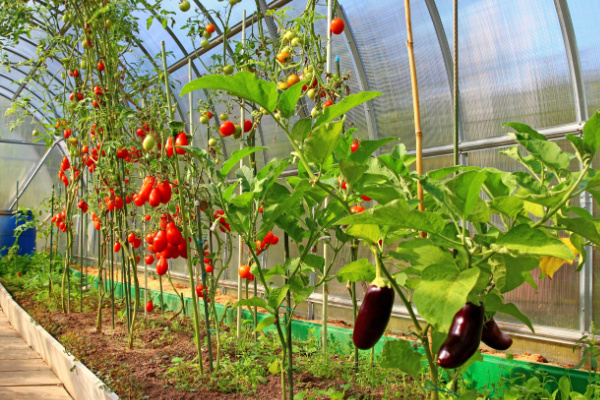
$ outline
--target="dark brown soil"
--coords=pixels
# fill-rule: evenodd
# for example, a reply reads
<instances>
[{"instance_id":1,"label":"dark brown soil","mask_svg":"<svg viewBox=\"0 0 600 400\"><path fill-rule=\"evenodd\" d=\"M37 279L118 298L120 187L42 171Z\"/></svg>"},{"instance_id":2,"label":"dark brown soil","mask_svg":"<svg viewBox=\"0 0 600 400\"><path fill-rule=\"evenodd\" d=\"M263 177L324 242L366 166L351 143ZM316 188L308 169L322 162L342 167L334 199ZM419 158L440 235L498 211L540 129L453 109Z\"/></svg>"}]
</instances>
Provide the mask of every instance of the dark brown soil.
<instances>
[{"instance_id":1,"label":"dark brown soil","mask_svg":"<svg viewBox=\"0 0 600 400\"><path fill-rule=\"evenodd\" d=\"M149 314L149 319L154 321L155 328L142 323L143 315L137 317L137 327L146 327L138 331L133 349L129 350L126 345L127 337L126 323L116 319L113 333L109 310L103 313L103 328L101 333L96 330L96 312L77 312L79 307L74 305L77 310L66 316L60 311L48 311L45 305L29 297L13 293L16 299L28 312L31 316L63 344L68 351L83 362L123 399L177 400L182 399L259 399L264 400L281 399L281 376L269 375L265 384L260 385L254 393L223 393L216 390L206 390L212 386L209 378L204 374L204 381L192 382L195 392L178 390L164 376L174 357L180 357L191 362L197 354L192 339L190 318L178 319L178 324L173 324L166 313L164 318L158 313ZM326 390L333 387L338 389L347 382L337 379L324 379L305 372L294 376L295 392L304 391ZM378 388L371 390L352 388L345 395L354 398L382 399L383 391ZM208 368L208 353L205 347L203 351L204 369ZM166 325L175 332L164 338L164 334ZM198 380L200 375L196 374L194 378Z\"/></svg>"}]
</instances>

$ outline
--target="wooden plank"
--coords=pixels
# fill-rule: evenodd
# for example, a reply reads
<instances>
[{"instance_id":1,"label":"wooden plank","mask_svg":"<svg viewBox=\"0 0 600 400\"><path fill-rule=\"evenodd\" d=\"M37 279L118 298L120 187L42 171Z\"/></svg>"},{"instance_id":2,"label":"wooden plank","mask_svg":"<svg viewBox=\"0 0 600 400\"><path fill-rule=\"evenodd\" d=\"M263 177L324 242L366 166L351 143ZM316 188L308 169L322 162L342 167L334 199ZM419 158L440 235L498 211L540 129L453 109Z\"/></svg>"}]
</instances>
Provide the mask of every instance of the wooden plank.
<instances>
[{"instance_id":1,"label":"wooden plank","mask_svg":"<svg viewBox=\"0 0 600 400\"><path fill-rule=\"evenodd\" d=\"M32 371L22 371L4 372L1 374L0 387L9 386L52 386L62 385L62 383L51 370L47 369L46 370Z\"/></svg>"},{"instance_id":2,"label":"wooden plank","mask_svg":"<svg viewBox=\"0 0 600 400\"><path fill-rule=\"evenodd\" d=\"M56 386L28 387L16 387L0 387L0 399L21 400L43 399L46 400L72 400L72 398L64 388Z\"/></svg>"},{"instance_id":3,"label":"wooden plank","mask_svg":"<svg viewBox=\"0 0 600 400\"><path fill-rule=\"evenodd\" d=\"M49 368L47 364L43 360L39 359L27 359L23 360L0 360L0 381L2 378L3 372L18 371L34 371L45 370Z\"/></svg>"},{"instance_id":4,"label":"wooden plank","mask_svg":"<svg viewBox=\"0 0 600 400\"><path fill-rule=\"evenodd\" d=\"M39 359L42 357L37 353L30 349L24 349L20 350L14 350L0 351L0 360L14 360L35 359Z\"/></svg>"}]
</instances>

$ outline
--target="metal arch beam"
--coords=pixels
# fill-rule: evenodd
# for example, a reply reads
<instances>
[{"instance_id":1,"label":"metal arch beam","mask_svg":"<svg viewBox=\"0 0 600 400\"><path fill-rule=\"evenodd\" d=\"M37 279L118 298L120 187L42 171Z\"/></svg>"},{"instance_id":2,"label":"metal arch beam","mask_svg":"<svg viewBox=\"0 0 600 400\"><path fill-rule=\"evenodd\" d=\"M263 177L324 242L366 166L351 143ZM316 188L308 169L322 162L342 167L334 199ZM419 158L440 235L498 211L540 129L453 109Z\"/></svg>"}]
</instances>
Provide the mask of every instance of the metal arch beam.
<instances>
[{"instance_id":1,"label":"metal arch beam","mask_svg":"<svg viewBox=\"0 0 600 400\"><path fill-rule=\"evenodd\" d=\"M272 39L274 40L278 38L277 29L273 19L273 17L267 16L266 15L269 9L268 5L266 4L265 0L257 0L259 4L260 8L260 10L265 19L267 26L267 28Z\"/></svg>"},{"instance_id":2,"label":"metal arch beam","mask_svg":"<svg viewBox=\"0 0 600 400\"><path fill-rule=\"evenodd\" d=\"M565 46L571 78L573 95L575 102L576 117L578 122L588 120L588 115L586 94L583 79L581 65L575 32L569 8L566 0L554 0L554 2Z\"/></svg>"},{"instance_id":3,"label":"metal arch beam","mask_svg":"<svg viewBox=\"0 0 600 400\"><path fill-rule=\"evenodd\" d=\"M41 119L36 116L37 115L31 114L34 119L39 123L41 123ZM10 101L13 101L8 96L4 96L6 95L0 93L0 96L5 98L6 99ZM7 140L5 139L1 140L4 142L7 142ZM15 93L9 90L7 90L11 93ZM42 113L38 111L41 115L43 115ZM49 123L50 121L46 119ZM36 143L32 143L30 144L34 144ZM15 144L17 143L12 143Z\"/></svg>"},{"instance_id":4,"label":"metal arch beam","mask_svg":"<svg viewBox=\"0 0 600 400\"><path fill-rule=\"evenodd\" d=\"M13 68L13 69L22 74L26 76L29 75L23 71L20 70L16 67ZM47 87L48 92L54 97L56 97L56 95L53 91L48 88ZM27 90L31 93L34 93L35 96L35 94L33 91L25 86L24 90L25 89ZM43 101L43 99L36 95L39 99ZM13 101L16 100L16 96L13 100ZM8 79L9 78L3 75L5 77ZM58 81L61 82L62 84L62 81ZM56 115L56 110L55 113ZM15 93L14 91L13 93Z\"/></svg>"},{"instance_id":5,"label":"metal arch beam","mask_svg":"<svg viewBox=\"0 0 600 400\"><path fill-rule=\"evenodd\" d=\"M42 112L37 109L34 109L31 111L33 116L33 112L36 112L43 116L47 122L51 122ZM9 92L14 94L14 92L8 88L4 86L0 86L0 88L1 88ZM12 98L7 98L6 96L2 96L8 99L9 101L13 102ZM7 78L4 75L0 74L0 78L1 77ZM40 122L40 119L33 117L39 122ZM55 115L56 113L54 109Z\"/></svg>"},{"instance_id":6,"label":"metal arch beam","mask_svg":"<svg viewBox=\"0 0 600 400\"><path fill-rule=\"evenodd\" d=\"M446 71L449 87L449 91L452 99L453 89L453 57L445 31L435 0L425 0L437 37ZM459 107L459 134L460 142L466 141L466 132L464 126L463 107ZM459 105L462 104L462 97L459 89L458 94L458 99Z\"/></svg>"},{"instance_id":7,"label":"metal arch beam","mask_svg":"<svg viewBox=\"0 0 600 400\"><path fill-rule=\"evenodd\" d=\"M24 89L26 90L38 99L43 103L44 103L44 99L42 98L36 93L27 88ZM51 108L56 118L60 118L55 108ZM14 94L15 92L6 87L2 86L4 89ZM0 74L0 78L10 79L10 78L2 74ZM16 100L16 96L12 96L14 97L10 101L13 102Z\"/></svg>"},{"instance_id":8,"label":"metal arch beam","mask_svg":"<svg viewBox=\"0 0 600 400\"><path fill-rule=\"evenodd\" d=\"M363 64L363 60L356 44L354 32L349 22L346 14L342 6L338 3L339 14L347 29L344 29L344 33L354 66L357 72L359 87L362 91L366 91L370 90L370 84ZM373 100L364 103L363 107L365 112L365 116L367 124L368 135L370 139L379 139L379 131L377 125L375 106Z\"/></svg>"},{"instance_id":9,"label":"metal arch beam","mask_svg":"<svg viewBox=\"0 0 600 400\"><path fill-rule=\"evenodd\" d=\"M587 101L577 42L573 24L568 4L566 0L554 0L554 2L564 42L571 78L573 96L575 104L575 113L578 123L588 119ZM579 300L579 328L581 332L589 332L591 328L593 301L593 253L591 248L587 246L589 256L587 257L583 267L579 282L580 287ZM592 214L593 212L593 203L589 193L585 192L580 195L580 205Z\"/></svg>"},{"instance_id":10,"label":"metal arch beam","mask_svg":"<svg viewBox=\"0 0 600 400\"><path fill-rule=\"evenodd\" d=\"M25 60L30 60L27 58L21 54L9 48L5 48L4 50L13 54ZM62 85L64 85L65 82L64 81L59 79L58 76L53 76L53 79L57 81ZM26 76L30 74L20 71L16 66L12 68L20 72Z\"/></svg>"},{"instance_id":11,"label":"metal arch beam","mask_svg":"<svg viewBox=\"0 0 600 400\"><path fill-rule=\"evenodd\" d=\"M222 32L218 26L218 25L214 19L208 12L208 11L204 6L199 0L194 0L194 2L200 9L205 16L210 22L212 24L215 26L215 29L218 35L222 35ZM226 47L231 56L234 53L228 43Z\"/></svg>"}]
</instances>

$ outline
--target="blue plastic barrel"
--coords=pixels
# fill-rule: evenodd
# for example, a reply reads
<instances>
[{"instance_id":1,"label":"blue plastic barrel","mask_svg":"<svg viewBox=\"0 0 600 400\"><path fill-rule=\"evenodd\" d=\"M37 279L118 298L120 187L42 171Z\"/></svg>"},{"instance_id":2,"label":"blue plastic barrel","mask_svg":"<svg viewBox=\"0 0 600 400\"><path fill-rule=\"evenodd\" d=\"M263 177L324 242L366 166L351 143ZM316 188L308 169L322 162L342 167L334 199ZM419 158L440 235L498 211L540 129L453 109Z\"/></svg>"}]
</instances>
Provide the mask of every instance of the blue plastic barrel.
<instances>
[{"instance_id":1,"label":"blue plastic barrel","mask_svg":"<svg viewBox=\"0 0 600 400\"><path fill-rule=\"evenodd\" d=\"M7 253L9 248L12 247L15 242L14 232L17 227L24 224L27 221L33 220L33 214L29 212L25 214L21 212L15 212L8 210L0 210L0 256L5 256ZM36 246L36 229L34 227L28 229L21 233L18 239L18 243L20 247L18 253L20 255L31 255L35 252Z\"/></svg>"}]
</instances>

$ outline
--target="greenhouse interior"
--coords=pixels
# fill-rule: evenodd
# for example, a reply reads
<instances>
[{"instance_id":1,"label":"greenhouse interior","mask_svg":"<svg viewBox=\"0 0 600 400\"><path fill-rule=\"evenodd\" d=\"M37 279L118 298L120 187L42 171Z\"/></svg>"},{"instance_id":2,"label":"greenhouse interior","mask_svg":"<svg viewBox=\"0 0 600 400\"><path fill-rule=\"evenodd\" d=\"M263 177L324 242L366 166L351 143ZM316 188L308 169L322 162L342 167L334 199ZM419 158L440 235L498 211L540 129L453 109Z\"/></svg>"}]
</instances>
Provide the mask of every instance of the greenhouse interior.
<instances>
[{"instance_id":1,"label":"greenhouse interior","mask_svg":"<svg viewBox=\"0 0 600 400\"><path fill-rule=\"evenodd\" d=\"M424 0L420 1L298 0L2 0L0 12L0 399L286 399L600 399L600 289L600 142L600 3L596 0Z\"/></svg>"}]
</instances>

